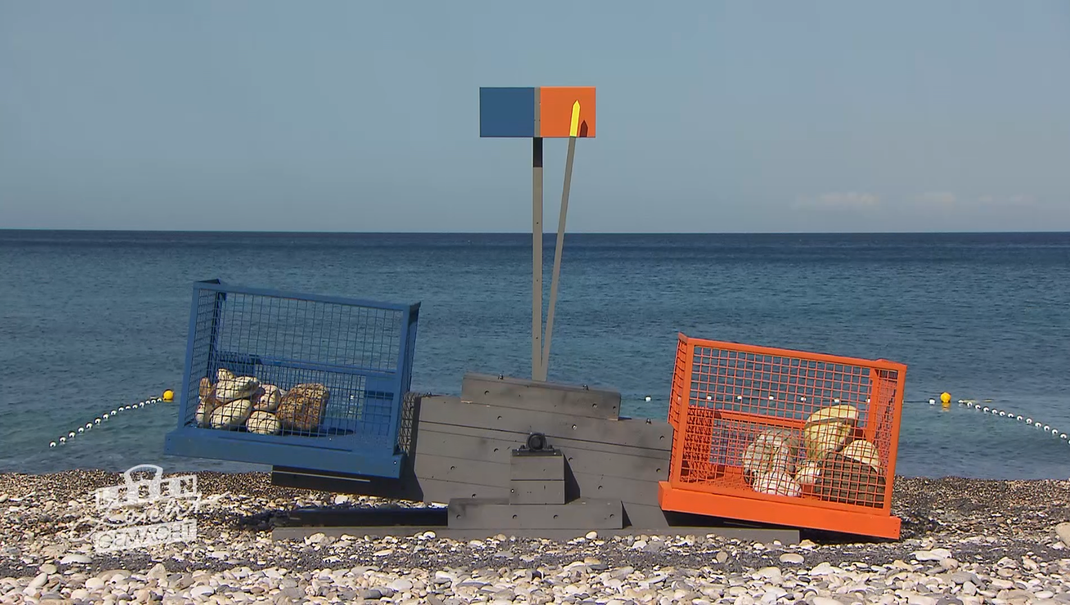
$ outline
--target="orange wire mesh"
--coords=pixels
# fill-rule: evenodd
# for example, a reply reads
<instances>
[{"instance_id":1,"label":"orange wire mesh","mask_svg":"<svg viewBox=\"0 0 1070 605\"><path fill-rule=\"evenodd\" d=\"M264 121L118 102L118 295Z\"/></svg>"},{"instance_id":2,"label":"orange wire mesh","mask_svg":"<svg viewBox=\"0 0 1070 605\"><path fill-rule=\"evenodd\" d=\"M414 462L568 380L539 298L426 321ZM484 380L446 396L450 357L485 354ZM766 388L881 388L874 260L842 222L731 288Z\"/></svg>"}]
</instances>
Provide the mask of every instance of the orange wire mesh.
<instances>
[{"instance_id":1,"label":"orange wire mesh","mask_svg":"<svg viewBox=\"0 0 1070 605\"><path fill-rule=\"evenodd\" d=\"M749 520L860 533L866 530L849 524L837 528L832 510L889 516L906 367L900 364L689 338L680 334L670 400L669 421L675 430L669 488L788 505L750 514ZM685 512L722 516L724 511L693 509L706 507L701 499L692 499Z\"/></svg>"},{"instance_id":2,"label":"orange wire mesh","mask_svg":"<svg viewBox=\"0 0 1070 605\"><path fill-rule=\"evenodd\" d=\"M687 359L686 352L687 345L682 337L678 342L678 346L671 391L673 404L670 405L668 421L674 429L678 429L679 413L682 406L676 405L682 395L686 391L685 384L686 376L688 371L686 363Z\"/></svg>"}]
</instances>

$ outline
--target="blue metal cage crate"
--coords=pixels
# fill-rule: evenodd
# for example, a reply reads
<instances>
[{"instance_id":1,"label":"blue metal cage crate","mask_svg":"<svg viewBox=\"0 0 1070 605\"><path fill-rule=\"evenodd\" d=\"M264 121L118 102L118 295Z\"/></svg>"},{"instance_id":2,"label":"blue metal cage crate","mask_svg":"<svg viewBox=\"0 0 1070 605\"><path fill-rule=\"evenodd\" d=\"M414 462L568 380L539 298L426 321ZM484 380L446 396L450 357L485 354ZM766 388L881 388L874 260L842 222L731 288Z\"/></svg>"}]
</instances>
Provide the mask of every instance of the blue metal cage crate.
<instances>
[{"instance_id":1,"label":"blue metal cage crate","mask_svg":"<svg viewBox=\"0 0 1070 605\"><path fill-rule=\"evenodd\" d=\"M404 452L399 445L403 399L409 389L420 305L384 303L243 287L212 280L194 283L184 375L179 403L178 428L166 435L165 454L396 478L400 476ZM240 390L244 393L228 407L222 404ZM277 399L268 393L273 386L278 389Z\"/></svg>"}]
</instances>

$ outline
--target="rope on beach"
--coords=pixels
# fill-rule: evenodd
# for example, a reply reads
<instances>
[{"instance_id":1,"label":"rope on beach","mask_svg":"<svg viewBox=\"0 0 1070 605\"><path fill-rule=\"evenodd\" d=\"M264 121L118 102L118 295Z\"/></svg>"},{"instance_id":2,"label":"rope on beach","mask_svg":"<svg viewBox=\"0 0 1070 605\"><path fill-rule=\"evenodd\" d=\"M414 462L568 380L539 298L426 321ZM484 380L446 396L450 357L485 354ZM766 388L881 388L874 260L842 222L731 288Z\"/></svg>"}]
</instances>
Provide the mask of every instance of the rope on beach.
<instances>
[{"instance_id":1,"label":"rope on beach","mask_svg":"<svg viewBox=\"0 0 1070 605\"><path fill-rule=\"evenodd\" d=\"M65 445L68 441L72 440L78 435L86 432L124 411L143 408L147 405L151 405L167 401L164 397L155 397L136 403L118 407L103 413L84 425L77 428L60 437L56 440L49 443L49 447L53 448L61 445Z\"/></svg>"}]
</instances>

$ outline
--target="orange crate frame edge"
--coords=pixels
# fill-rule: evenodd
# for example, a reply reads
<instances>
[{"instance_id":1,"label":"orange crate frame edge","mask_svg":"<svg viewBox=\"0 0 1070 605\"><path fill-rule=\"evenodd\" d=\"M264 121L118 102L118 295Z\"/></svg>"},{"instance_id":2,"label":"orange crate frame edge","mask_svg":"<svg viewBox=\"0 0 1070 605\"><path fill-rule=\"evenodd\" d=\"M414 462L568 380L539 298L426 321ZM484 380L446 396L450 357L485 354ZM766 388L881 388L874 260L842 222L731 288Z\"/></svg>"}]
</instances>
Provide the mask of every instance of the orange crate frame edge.
<instances>
[{"instance_id":1,"label":"orange crate frame edge","mask_svg":"<svg viewBox=\"0 0 1070 605\"><path fill-rule=\"evenodd\" d=\"M703 511L703 514L724 518L783 526L802 526L809 529L870 536L898 540L901 532L901 521L898 517L816 507L791 501L796 498L772 496L768 499L748 498L676 488L666 481L659 481L658 503L663 511L686 512Z\"/></svg>"},{"instance_id":2,"label":"orange crate frame edge","mask_svg":"<svg viewBox=\"0 0 1070 605\"><path fill-rule=\"evenodd\" d=\"M695 338L678 333L677 357L675 362L668 420L675 431L669 481L659 481L658 501L663 510L698 514L785 526L792 526L893 539L900 538L901 520L891 514L906 369L907 365L882 359L875 360L815 353L804 351ZM696 347L702 347L744 354L789 358L869 369L873 379L879 371L895 372L894 394L887 403L892 407L887 466L882 475L885 480L883 506L877 508L753 492L745 495L741 491L722 486L697 484L679 480L685 451L683 441L688 425ZM872 380L870 387L873 396L879 392L880 380ZM720 417L721 412L713 408L704 408Z\"/></svg>"}]
</instances>

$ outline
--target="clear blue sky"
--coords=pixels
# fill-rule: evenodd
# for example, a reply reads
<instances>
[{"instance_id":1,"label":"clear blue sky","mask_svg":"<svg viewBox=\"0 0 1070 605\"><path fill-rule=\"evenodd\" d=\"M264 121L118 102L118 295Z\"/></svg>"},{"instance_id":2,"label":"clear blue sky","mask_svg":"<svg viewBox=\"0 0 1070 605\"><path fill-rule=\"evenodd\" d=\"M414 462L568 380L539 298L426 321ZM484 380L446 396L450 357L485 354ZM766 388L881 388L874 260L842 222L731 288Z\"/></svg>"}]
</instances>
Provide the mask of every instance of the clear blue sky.
<instances>
[{"instance_id":1,"label":"clear blue sky","mask_svg":"<svg viewBox=\"0 0 1070 605\"><path fill-rule=\"evenodd\" d=\"M590 85L598 88L598 138L578 142L568 226L571 232L697 232L1070 230L1070 2L1012 2L641 2L629 0L516 2L218 1L0 2L0 228L179 229L334 231L531 231L529 141L478 138L478 86ZM566 142L547 141L545 230L555 231Z\"/></svg>"}]
</instances>

